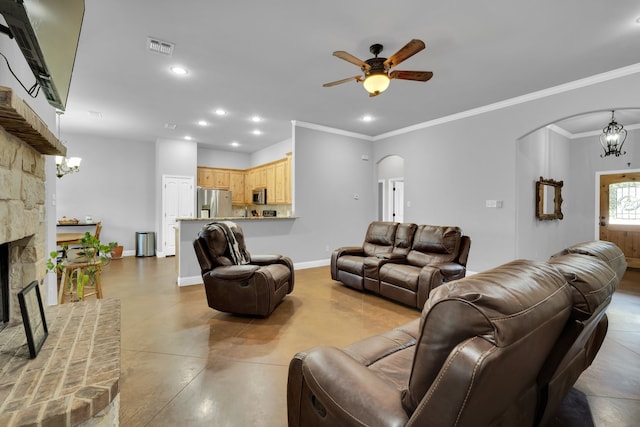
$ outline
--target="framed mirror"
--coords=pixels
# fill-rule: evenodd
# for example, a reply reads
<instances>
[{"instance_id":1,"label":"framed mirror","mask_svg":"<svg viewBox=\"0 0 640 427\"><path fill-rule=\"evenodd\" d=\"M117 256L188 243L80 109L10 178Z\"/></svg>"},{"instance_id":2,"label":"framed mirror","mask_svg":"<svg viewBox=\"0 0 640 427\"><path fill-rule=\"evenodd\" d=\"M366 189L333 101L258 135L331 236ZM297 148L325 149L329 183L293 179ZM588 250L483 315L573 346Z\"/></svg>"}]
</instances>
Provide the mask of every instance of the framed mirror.
<instances>
[{"instance_id":1,"label":"framed mirror","mask_svg":"<svg viewBox=\"0 0 640 427\"><path fill-rule=\"evenodd\" d=\"M563 186L563 181L557 181L540 177L539 181L536 182L536 216L538 220L546 220L563 219L563 214L561 209L562 199L561 190Z\"/></svg>"}]
</instances>

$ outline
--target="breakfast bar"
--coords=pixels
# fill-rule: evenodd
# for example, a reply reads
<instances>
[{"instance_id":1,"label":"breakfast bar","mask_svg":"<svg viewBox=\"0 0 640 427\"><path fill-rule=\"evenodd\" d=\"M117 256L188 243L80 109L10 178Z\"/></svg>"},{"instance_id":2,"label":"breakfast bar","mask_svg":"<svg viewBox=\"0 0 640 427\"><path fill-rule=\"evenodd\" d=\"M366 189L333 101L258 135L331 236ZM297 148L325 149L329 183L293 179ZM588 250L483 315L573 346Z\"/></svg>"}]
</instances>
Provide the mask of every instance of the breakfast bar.
<instances>
[{"instance_id":1,"label":"breakfast bar","mask_svg":"<svg viewBox=\"0 0 640 427\"><path fill-rule=\"evenodd\" d=\"M202 283L201 271L193 247L193 242L197 235L204 225L214 221L233 221L242 227L247 245L254 253L286 253L288 248L278 248L277 243L277 237L290 234L294 223L297 217L292 216L261 217L234 217L212 218L179 218L176 227L176 246L177 282L178 286L188 286Z\"/></svg>"}]
</instances>

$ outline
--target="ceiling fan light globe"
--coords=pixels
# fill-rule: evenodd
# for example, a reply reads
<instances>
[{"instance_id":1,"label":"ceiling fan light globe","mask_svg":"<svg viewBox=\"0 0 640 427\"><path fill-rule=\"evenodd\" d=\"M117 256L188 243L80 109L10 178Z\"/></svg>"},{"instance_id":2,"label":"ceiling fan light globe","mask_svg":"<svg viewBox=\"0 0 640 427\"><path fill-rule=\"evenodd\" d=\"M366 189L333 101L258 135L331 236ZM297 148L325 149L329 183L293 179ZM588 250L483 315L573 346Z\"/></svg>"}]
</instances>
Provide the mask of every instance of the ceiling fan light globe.
<instances>
[{"instance_id":1,"label":"ceiling fan light globe","mask_svg":"<svg viewBox=\"0 0 640 427\"><path fill-rule=\"evenodd\" d=\"M384 74L371 74L364 79L363 85L365 89L368 92L372 94L377 93L381 93L387 89L389 85L390 81L389 77Z\"/></svg>"}]
</instances>

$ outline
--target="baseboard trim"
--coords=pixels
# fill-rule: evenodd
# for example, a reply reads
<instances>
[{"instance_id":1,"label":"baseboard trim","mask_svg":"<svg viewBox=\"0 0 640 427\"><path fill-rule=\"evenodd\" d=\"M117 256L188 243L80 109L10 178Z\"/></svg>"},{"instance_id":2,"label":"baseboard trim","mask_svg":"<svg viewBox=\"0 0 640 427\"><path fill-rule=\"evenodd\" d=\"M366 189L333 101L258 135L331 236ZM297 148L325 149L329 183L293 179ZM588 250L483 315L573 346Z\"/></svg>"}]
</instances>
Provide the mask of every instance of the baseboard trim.
<instances>
[{"instance_id":1,"label":"baseboard trim","mask_svg":"<svg viewBox=\"0 0 640 427\"><path fill-rule=\"evenodd\" d=\"M203 281L201 276L192 276L188 277L178 277L177 283L179 287L195 285L203 284Z\"/></svg>"},{"instance_id":2,"label":"baseboard trim","mask_svg":"<svg viewBox=\"0 0 640 427\"><path fill-rule=\"evenodd\" d=\"M309 262L294 263L294 268L297 269L305 269L318 267L330 265L330 259L322 259L324 260L308 261Z\"/></svg>"}]
</instances>

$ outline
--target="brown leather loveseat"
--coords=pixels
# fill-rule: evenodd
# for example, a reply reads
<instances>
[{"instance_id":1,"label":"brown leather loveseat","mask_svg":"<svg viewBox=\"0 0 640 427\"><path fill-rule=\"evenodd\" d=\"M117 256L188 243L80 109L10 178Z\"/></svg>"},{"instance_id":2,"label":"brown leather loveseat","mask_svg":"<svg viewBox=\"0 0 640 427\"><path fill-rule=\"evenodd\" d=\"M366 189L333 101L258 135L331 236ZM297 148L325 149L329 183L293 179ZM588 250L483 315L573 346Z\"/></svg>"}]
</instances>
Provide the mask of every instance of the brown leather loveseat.
<instances>
[{"instance_id":1,"label":"brown leather loveseat","mask_svg":"<svg viewBox=\"0 0 640 427\"><path fill-rule=\"evenodd\" d=\"M606 309L620 277L602 257L576 253L566 253L555 256L548 262L517 260L487 271L445 284L433 290L424 306L421 317L405 325L382 334L364 339L345 348L318 347L297 354L290 363L287 393L289 426L487 426L532 426L547 423L569 388L594 359L606 332ZM613 254L622 252L614 245L601 241L605 252Z\"/></svg>"},{"instance_id":2,"label":"brown leather loveseat","mask_svg":"<svg viewBox=\"0 0 640 427\"><path fill-rule=\"evenodd\" d=\"M366 290L413 307L422 308L431 290L444 283L464 277L471 241L469 237L463 235L459 227L376 221L369 225L362 246L341 247L333 251L331 259L331 278L357 290Z\"/></svg>"}]
</instances>

